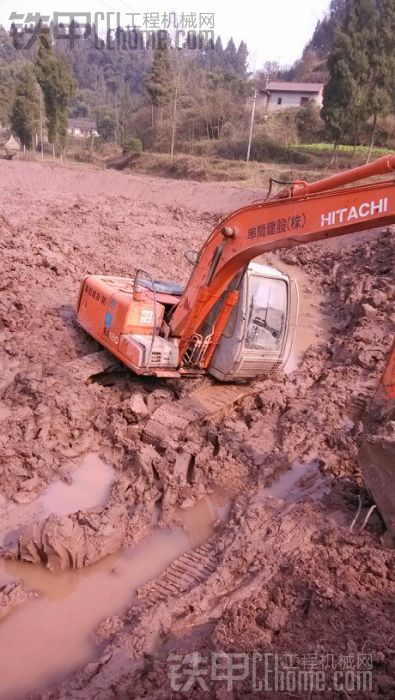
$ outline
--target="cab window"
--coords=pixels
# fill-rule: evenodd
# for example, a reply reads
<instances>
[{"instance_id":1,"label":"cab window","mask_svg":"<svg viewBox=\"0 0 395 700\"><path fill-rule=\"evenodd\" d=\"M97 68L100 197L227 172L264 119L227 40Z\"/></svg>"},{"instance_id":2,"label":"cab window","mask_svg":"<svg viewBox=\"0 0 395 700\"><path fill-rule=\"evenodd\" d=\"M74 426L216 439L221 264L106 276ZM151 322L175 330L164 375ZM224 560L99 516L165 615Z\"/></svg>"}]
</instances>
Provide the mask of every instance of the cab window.
<instances>
[{"instance_id":1,"label":"cab window","mask_svg":"<svg viewBox=\"0 0 395 700\"><path fill-rule=\"evenodd\" d=\"M273 279L251 276L249 280L249 300L248 323L245 345L246 349L253 349L271 352L281 350L284 338L286 314L287 310L287 286L284 280Z\"/></svg>"}]
</instances>

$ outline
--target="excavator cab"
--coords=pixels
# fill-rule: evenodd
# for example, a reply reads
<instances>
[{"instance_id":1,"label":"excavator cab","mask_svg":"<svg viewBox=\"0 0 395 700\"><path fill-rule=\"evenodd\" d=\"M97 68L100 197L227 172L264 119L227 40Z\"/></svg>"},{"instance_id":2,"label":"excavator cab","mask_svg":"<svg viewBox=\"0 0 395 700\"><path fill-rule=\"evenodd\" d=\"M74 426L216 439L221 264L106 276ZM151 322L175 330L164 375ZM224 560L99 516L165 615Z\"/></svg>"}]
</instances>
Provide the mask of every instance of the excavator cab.
<instances>
[{"instance_id":1,"label":"excavator cab","mask_svg":"<svg viewBox=\"0 0 395 700\"><path fill-rule=\"evenodd\" d=\"M251 262L243 275L239 288L239 300L231 313L208 370L210 374L222 381L252 378L257 376L274 372L282 368L288 358L291 350L297 318L299 302L297 283L275 268L255 262Z\"/></svg>"}]
</instances>

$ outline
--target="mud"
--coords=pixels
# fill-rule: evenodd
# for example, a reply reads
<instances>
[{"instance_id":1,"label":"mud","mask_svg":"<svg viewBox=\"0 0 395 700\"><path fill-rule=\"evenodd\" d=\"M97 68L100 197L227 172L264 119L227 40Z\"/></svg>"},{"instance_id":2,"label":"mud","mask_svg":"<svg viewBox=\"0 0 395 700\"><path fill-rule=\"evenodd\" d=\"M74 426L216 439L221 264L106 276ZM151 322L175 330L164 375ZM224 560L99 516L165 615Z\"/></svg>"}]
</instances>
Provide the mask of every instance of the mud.
<instances>
[{"instance_id":1,"label":"mud","mask_svg":"<svg viewBox=\"0 0 395 700\"><path fill-rule=\"evenodd\" d=\"M0 586L0 619L7 615L15 608L21 605L35 594L31 591L26 591L20 581L12 581L9 583L5 583Z\"/></svg>"},{"instance_id":2,"label":"mud","mask_svg":"<svg viewBox=\"0 0 395 700\"><path fill-rule=\"evenodd\" d=\"M82 275L97 272L127 275L140 266L160 277L186 281L190 268L183 251L198 249L220 215L260 198L261 192L228 186L166 181L114 173L5 162L0 167L1 198L0 243L3 266L0 301L0 460L1 482L0 527L4 551L33 563L3 560L0 596L1 697L69 698L158 698L183 697L171 687L169 654L224 652L347 656L372 655L372 687L357 697L390 697L395 688L394 625L395 562L380 515L374 511L363 531L349 529L360 503L362 521L372 503L361 477L355 449L363 428L362 419L378 381L394 329L394 237L391 231L356 234L347 239L302 247L264 259L294 271L302 290L302 309L295 348L284 376L256 381L251 395L239 396L231 406L192 424L165 428L159 439L150 439L150 418L166 413L168 404L188 402L191 393L215 385L210 379L162 381L138 379L116 363L74 324L74 305ZM190 688L189 697L231 698L224 680ZM249 697L251 677L236 682L232 697ZM101 456L84 472L92 454ZM381 428L390 435L388 419Z\"/></svg>"},{"instance_id":3,"label":"mud","mask_svg":"<svg viewBox=\"0 0 395 700\"><path fill-rule=\"evenodd\" d=\"M71 566L66 566L67 570L50 573L44 568L17 562L5 562L0 569L0 574L12 580L15 575L19 580L4 585L0 592L0 616L4 615L34 595L38 598L25 605L19 616L9 616L0 633L0 651L2 659L2 682L0 688L0 698L19 697L22 692L39 687L67 675L70 670L93 657L100 649L100 642L107 639L125 626L120 612L129 605L137 589L148 580L157 578L170 564L211 538L217 523L226 516L226 501L222 493L205 497L197 506L179 514L184 528L178 526L159 530L148 536L137 546L107 557L97 564L78 572L70 570ZM54 563L53 545L48 563ZM38 637L41 642L33 648L33 640ZM181 571L177 567L177 578L182 581ZM19 670L22 667L26 670L22 677Z\"/></svg>"}]
</instances>

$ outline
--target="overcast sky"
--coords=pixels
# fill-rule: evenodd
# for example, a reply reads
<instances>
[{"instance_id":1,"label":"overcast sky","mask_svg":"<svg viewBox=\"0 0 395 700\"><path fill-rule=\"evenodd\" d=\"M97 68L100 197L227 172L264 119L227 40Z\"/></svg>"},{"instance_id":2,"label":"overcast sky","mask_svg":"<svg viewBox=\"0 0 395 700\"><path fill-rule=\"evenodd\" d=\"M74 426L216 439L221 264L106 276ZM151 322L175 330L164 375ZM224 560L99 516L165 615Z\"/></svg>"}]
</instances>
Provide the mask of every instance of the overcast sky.
<instances>
[{"instance_id":1,"label":"overcast sky","mask_svg":"<svg viewBox=\"0 0 395 700\"><path fill-rule=\"evenodd\" d=\"M121 12L122 26L127 26L127 12L135 12L135 24L143 26L143 13L159 13L162 19L163 13L176 12L178 16L195 12L199 19L199 13L214 13L214 34L220 34L224 43L232 36L237 44L242 40L246 41L250 54L250 70L259 69L266 60L273 60L283 64L290 64L299 57L304 46L310 37L318 19L322 18L329 5L329 0L246 0L241 3L233 3L228 0L183 0L152 0L152 4L138 0L133 3L123 0L0 0L0 23L8 28L10 24L9 18L12 11L19 14L36 13L52 16L55 11L80 12Z\"/></svg>"}]
</instances>

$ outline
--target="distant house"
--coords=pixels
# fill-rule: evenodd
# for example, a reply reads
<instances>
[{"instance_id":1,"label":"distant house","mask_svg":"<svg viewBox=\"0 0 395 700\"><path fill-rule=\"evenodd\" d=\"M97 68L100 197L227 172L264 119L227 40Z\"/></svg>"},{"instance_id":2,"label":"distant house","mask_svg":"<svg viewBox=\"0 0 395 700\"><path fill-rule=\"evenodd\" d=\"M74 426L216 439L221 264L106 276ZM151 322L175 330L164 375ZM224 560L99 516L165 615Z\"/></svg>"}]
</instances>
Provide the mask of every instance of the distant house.
<instances>
[{"instance_id":1,"label":"distant house","mask_svg":"<svg viewBox=\"0 0 395 700\"><path fill-rule=\"evenodd\" d=\"M68 134L76 138L86 139L93 137L98 137L97 127L95 121L83 118L78 119L68 119Z\"/></svg>"},{"instance_id":2,"label":"distant house","mask_svg":"<svg viewBox=\"0 0 395 700\"><path fill-rule=\"evenodd\" d=\"M268 111L274 111L291 107L303 106L311 102L313 102L321 107L323 99L323 93L324 83L306 83L273 81L269 81L261 98L260 102L263 103Z\"/></svg>"}]
</instances>

